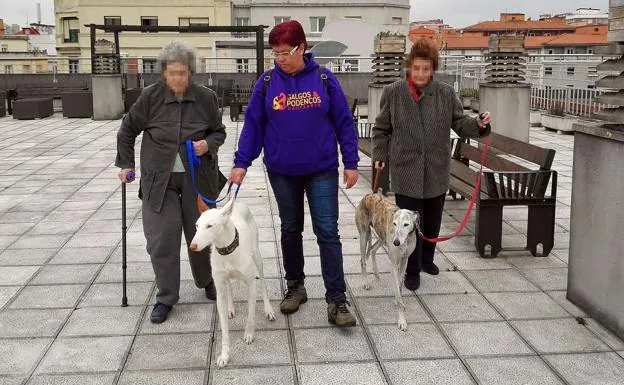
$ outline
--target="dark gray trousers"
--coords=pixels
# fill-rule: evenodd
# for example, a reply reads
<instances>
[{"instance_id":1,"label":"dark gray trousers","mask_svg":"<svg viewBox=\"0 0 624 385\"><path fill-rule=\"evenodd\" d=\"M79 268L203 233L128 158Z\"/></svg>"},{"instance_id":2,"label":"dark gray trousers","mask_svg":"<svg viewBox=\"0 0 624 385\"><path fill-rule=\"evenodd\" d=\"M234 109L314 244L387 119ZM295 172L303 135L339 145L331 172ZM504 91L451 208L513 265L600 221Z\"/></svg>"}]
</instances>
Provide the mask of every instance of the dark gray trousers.
<instances>
[{"instance_id":1,"label":"dark gray trousers","mask_svg":"<svg viewBox=\"0 0 624 385\"><path fill-rule=\"evenodd\" d=\"M147 242L147 251L150 256L155 275L158 290L156 298L157 302L170 306L174 305L179 301L181 235L183 231L185 236L191 269L197 288L204 288L212 282L209 247L199 252L192 252L188 248L196 232L195 224L200 215L192 185L189 178L183 173L172 173L168 183L161 211L157 212L150 210L144 200L142 217L144 232Z\"/></svg>"}]
</instances>

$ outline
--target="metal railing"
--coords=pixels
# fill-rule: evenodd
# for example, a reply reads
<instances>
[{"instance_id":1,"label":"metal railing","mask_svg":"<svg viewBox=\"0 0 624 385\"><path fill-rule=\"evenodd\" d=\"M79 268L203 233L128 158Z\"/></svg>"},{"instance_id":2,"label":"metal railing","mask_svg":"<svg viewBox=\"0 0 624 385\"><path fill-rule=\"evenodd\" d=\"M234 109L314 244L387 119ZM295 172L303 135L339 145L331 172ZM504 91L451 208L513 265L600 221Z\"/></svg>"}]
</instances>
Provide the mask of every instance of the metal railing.
<instances>
[{"instance_id":1,"label":"metal railing","mask_svg":"<svg viewBox=\"0 0 624 385\"><path fill-rule=\"evenodd\" d=\"M533 85L531 89L530 105L532 109L538 109L549 110L558 109L567 114L585 117L590 117L591 113L607 107L612 107L612 106L596 102L596 97L605 93L605 90L562 87L539 86Z\"/></svg>"}]
</instances>

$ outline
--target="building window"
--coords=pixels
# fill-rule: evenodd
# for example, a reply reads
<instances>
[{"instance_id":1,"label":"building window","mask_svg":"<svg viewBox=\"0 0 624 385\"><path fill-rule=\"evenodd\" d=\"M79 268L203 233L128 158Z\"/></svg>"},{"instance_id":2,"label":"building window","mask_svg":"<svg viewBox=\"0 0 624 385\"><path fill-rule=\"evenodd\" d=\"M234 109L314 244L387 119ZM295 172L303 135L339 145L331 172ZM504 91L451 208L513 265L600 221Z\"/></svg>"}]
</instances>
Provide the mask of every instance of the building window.
<instances>
[{"instance_id":1,"label":"building window","mask_svg":"<svg viewBox=\"0 0 624 385\"><path fill-rule=\"evenodd\" d=\"M25 74L27 74L31 73L31 66L29 65L23 65L22 68L22 72Z\"/></svg>"},{"instance_id":2,"label":"building window","mask_svg":"<svg viewBox=\"0 0 624 385\"><path fill-rule=\"evenodd\" d=\"M158 17L156 16L141 16L141 26L153 27L157 27L158 25Z\"/></svg>"},{"instance_id":3,"label":"building window","mask_svg":"<svg viewBox=\"0 0 624 385\"><path fill-rule=\"evenodd\" d=\"M142 64L143 69L143 73L156 73L158 65L157 64L157 60L155 59L143 59L143 66Z\"/></svg>"},{"instance_id":4,"label":"building window","mask_svg":"<svg viewBox=\"0 0 624 385\"><path fill-rule=\"evenodd\" d=\"M392 17L392 24L397 25L402 25L403 23L402 17Z\"/></svg>"},{"instance_id":5,"label":"building window","mask_svg":"<svg viewBox=\"0 0 624 385\"><path fill-rule=\"evenodd\" d=\"M343 63L343 68L345 72L359 72L359 60L357 59L345 59Z\"/></svg>"},{"instance_id":6,"label":"building window","mask_svg":"<svg viewBox=\"0 0 624 385\"><path fill-rule=\"evenodd\" d=\"M321 33L323 30L326 22L326 18L324 17L310 17L310 31L313 33Z\"/></svg>"},{"instance_id":7,"label":"building window","mask_svg":"<svg viewBox=\"0 0 624 385\"><path fill-rule=\"evenodd\" d=\"M553 71L552 67L545 67L544 72L545 75L552 75Z\"/></svg>"},{"instance_id":8,"label":"building window","mask_svg":"<svg viewBox=\"0 0 624 385\"><path fill-rule=\"evenodd\" d=\"M530 76L533 78L535 78L539 77L539 71L537 70L531 70L530 72Z\"/></svg>"},{"instance_id":9,"label":"building window","mask_svg":"<svg viewBox=\"0 0 624 385\"><path fill-rule=\"evenodd\" d=\"M13 69L12 65L5 65L5 74L11 74L13 73Z\"/></svg>"},{"instance_id":10,"label":"building window","mask_svg":"<svg viewBox=\"0 0 624 385\"><path fill-rule=\"evenodd\" d=\"M548 52L549 56L550 55L554 54L554 50L553 49L549 49Z\"/></svg>"},{"instance_id":11,"label":"building window","mask_svg":"<svg viewBox=\"0 0 624 385\"><path fill-rule=\"evenodd\" d=\"M72 74L78 74L79 72L79 59L69 59L69 73Z\"/></svg>"},{"instance_id":12,"label":"building window","mask_svg":"<svg viewBox=\"0 0 624 385\"><path fill-rule=\"evenodd\" d=\"M362 16L345 16L346 19L350 19L361 20L362 18Z\"/></svg>"},{"instance_id":13,"label":"building window","mask_svg":"<svg viewBox=\"0 0 624 385\"><path fill-rule=\"evenodd\" d=\"M2 44L0 47L1 52L8 52L8 45L6 44Z\"/></svg>"},{"instance_id":14,"label":"building window","mask_svg":"<svg viewBox=\"0 0 624 385\"><path fill-rule=\"evenodd\" d=\"M109 26L120 26L121 24L121 17L119 16L104 16L104 25Z\"/></svg>"},{"instance_id":15,"label":"building window","mask_svg":"<svg viewBox=\"0 0 624 385\"><path fill-rule=\"evenodd\" d=\"M179 18L179 26L184 26L182 27L191 26L209 26L209 18L197 18L185 17L183 18Z\"/></svg>"},{"instance_id":16,"label":"building window","mask_svg":"<svg viewBox=\"0 0 624 385\"><path fill-rule=\"evenodd\" d=\"M592 48L588 48L587 51L588 54L593 54L594 53Z\"/></svg>"},{"instance_id":17,"label":"building window","mask_svg":"<svg viewBox=\"0 0 624 385\"><path fill-rule=\"evenodd\" d=\"M236 17L234 20L234 25L237 26L249 26L250 24L250 19L247 17ZM241 32L236 32L232 34L235 37L244 37L251 36L251 33Z\"/></svg>"},{"instance_id":18,"label":"building window","mask_svg":"<svg viewBox=\"0 0 624 385\"><path fill-rule=\"evenodd\" d=\"M567 75L574 75L575 71L575 68L573 67L567 67Z\"/></svg>"},{"instance_id":19,"label":"building window","mask_svg":"<svg viewBox=\"0 0 624 385\"><path fill-rule=\"evenodd\" d=\"M73 17L69 18L61 18L62 25L63 37L63 41L66 43L77 43L79 35L80 29L78 18Z\"/></svg>"},{"instance_id":20,"label":"building window","mask_svg":"<svg viewBox=\"0 0 624 385\"><path fill-rule=\"evenodd\" d=\"M249 59L236 59L236 65L238 74L239 73L248 73L249 71Z\"/></svg>"},{"instance_id":21,"label":"building window","mask_svg":"<svg viewBox=\"0 0 624 385\"><path fill-rule=\"evenodd\" d=\"M575 52L574 48L568 48L566 51L567 54L574 54Z\"/></svg>"},{"instance_id":22,"label":"building window","mask_svg":"<svg viewBox=\"0 0 624 385\"><path fill-rule=\"evenodd\" d=\"M289 16L276 16L274 17L275 25L282 23L291 19Z\"/></svg>"},{"instance_id":23,"label":"building window","mask_svg":"<svg viewBox=\"0 0 624 385\"><path fill-rule=\"evenodd\" d=\"M597 67L593 66L595 67L588 67L588 76L597 76Z\"/></svg>"},{"instance_id":24,"label":"building window","mask_svg":"<svg viewBox=\"0 0 624 385\"><path fill-rule=\"evenodd\" d=\"M43 70L43 66L38 64L37 66L36 64L36 71L37 73L41 73L45 72Z\"/></svg>"}]
</instances>

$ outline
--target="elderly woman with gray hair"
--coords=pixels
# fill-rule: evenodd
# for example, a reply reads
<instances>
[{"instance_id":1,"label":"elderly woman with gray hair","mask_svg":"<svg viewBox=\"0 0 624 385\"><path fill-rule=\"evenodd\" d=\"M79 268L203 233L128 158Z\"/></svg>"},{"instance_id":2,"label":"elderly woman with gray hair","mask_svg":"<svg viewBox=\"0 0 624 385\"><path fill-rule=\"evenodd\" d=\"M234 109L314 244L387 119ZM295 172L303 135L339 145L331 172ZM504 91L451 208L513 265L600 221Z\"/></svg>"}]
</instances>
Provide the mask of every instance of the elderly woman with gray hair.
<instances>
[{"instance_id":1,"label":"elderly woman with gray hair","mask_svg":"<svg viewBox=\"0 0 624 385\"><path fill-rule=\"evenodd\" d=\"M158 57L163 76L162 80L145 88L122 122L117 135L117 155L115 165L122 168L118 175L122 183L130 183L135 169L135 138L143 133L140 155L140 181L139 196L142 200L142 215L143 227L158 289L155 305L151 314L151 322L160 323L166 320L168 314L179 299L181 235L183 231L188 246L195 234L195 223L200 215L197 198L190 175L185 142L191 139L195 154L201 159L201 165L195 169L197 190L210 199L216 199L225 181L218 169L217 150L224 143L226 135L219 108L216 94L208 88L195 83L190 79L196 68L196 55L187 42L175 41L164 47ZM206 296L212 300L216 300L216 292L211 273L209 248L201 252L194 252L187 249L191 268L196 286L205 289Z\"/></svg>"}]
</instances>

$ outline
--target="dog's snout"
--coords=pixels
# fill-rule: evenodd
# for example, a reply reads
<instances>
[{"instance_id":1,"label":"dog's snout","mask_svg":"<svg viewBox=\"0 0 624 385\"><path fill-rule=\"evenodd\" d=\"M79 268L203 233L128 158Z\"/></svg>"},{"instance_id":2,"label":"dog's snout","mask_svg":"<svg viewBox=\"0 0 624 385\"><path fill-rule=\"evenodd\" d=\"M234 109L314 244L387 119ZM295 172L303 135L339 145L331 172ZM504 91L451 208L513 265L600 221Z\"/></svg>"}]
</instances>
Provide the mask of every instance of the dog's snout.
<instances>
[{"instance_id":1,"label":"dog's snout","mask_svg":"<svg viewBox=\"0 0 624 385\"><path fill-rule=\"evenodd\" d=\"M396 238L393 242L394 246L398 246L400 245L400 241L397 239Z\"/></svg>"},{"instance_id":2,"label":"dog's snout","mask_svg":"<svg viewBox=\"0 0 624 385\"><path fill-rule=\"evenodd\" d=\"M191 243L190 247L189 247L191 251L197 251L198 247L198 245L197 244L193 242L194 243Z\"/></svg>"}]
</instances>

